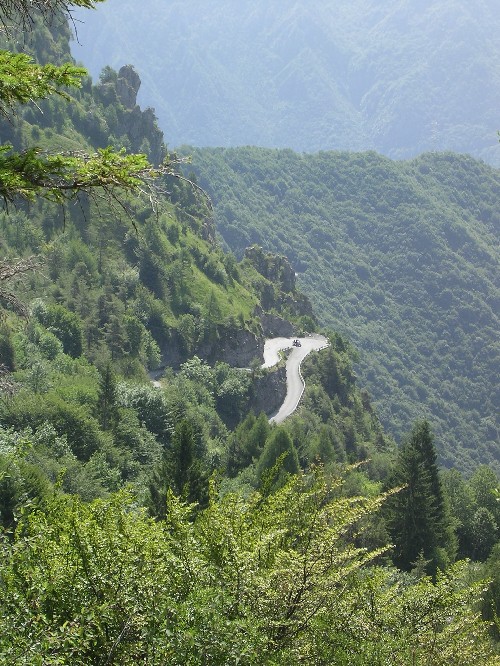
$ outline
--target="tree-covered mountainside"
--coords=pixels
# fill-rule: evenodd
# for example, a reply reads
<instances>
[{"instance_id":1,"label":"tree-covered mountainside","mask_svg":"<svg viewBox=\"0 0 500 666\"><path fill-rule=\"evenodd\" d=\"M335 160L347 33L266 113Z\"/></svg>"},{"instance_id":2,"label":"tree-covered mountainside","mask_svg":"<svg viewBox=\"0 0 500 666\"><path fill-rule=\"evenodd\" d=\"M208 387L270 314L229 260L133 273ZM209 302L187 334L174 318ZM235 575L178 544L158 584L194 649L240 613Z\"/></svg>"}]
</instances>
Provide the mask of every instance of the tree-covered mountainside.
<instances>
[{"instance_id":1,"label":"tree-covered mountainside","mask_svg":"<svg viewBox=\"0 0 500 666\"><path fill-rule=\"evenodd\" d=\"M258 313L263 297L266 311L271 308L294 319L306 314L308 323L313 326L309 302L295 289L295 279L284 279L288 262L282 258L279 270L266 278L249 260L239 267L233 256L223 253L216 245L209 200L199 188L179 173L157 171L157 182L137 182L137 197L120 196L108 187L94 197L85 191L62 207L59 193L73 188L65 182L64 159L101 150L105 158L113 156L108 147L145 153L153 164L177 160L169 157L152 110L142 110L135 102L141 79L130 65L116 72L107 67L96 86L86 77L80 89L72 90L69 102L56 96L20 108L15 118L0 119L2 135L14 152L12 161L21 165L24 173L31 174L32 160L50 149L59 163L53 190L45 188L46 199L30 203L36 188L26 193L24 185L18 186L16 205L0 211L1 246L4 259L12 268L1 274L2 281L16 276L15 259L21 257L20 274L35 263L27 259L34 254L46 268L31 272L28 284L17 286L17 294L24 302L43 296L76 313L84 342L77 344L93 357L105 337L117 337L115 360L125 355L130 361L130 333L133 328L138 337L132 357L139 353L141 335L147 330L165 359L178 363L193 354L217 358L217 347L238 331L246 331L257 342L263 333ZM49 24L40 23L30 41L22 42L15 35L3 42L17 51L32 51L41 63L61 64L70 60L68 25L64 19L54 17ZM107 177L111 187L120 177L109 160ZM9 154L1 166L2 186L9 176ZM1 290L4 302L11 292ZM13 203L4 192L5 202Z\"/></svg>"},{"instance_id":2,"label":"tree-covered mountainside","mask_svg":"<svg viewBox=\"0 0 500 666\"><path fill-rule=\"evenodd\" d=\"M233 479L245 471L244 486L256 487L278 456L271 440L262 461L267 441L282 434L293 448L293 457L304 469L317 459L319 440L300 436L300 422L291 421L285 430L271 429L264 414L259 418L251 412L274 411L284 390L284 369L260 370L264 336L284 327L289 333L315 329L316 322L309 300L297 291L295 274L286 258L255 250L240 262L217 247L209 200L196 183L179 174L161 175L152 192L115 196L106 189L97 196L83 194L65 205L43 197L27 203L21 196L0 212L0 240L3 258L0 264L0 453L2 457L0 515L4 525L10 525L23 498L43 496L58 477L62 489L92 500L130 483L155 514L165 512L165 484L180 493L189 485L191 499L206 501L208 475L220 467ZM130 65L116 71L107 68L95 86L89 78L66 99L51 95L36 105L19 106L14 117L0 121L3 134L22 158L33 145L51 149L56 156L103 149L110 143L117 149L146 151L155 163L167 153L153 113L135 104L139 78ZM319 402L308 410L313 433L320 430L327 441L320 459L333 468L370 457L382 462L393 447L367 401L355 385L347 343L332 334L332 345L321 372L312 373L309 389ZM47 22L36 19L30 39L22 43L39 61L60 64L70 60L68 25L57 15ZM152 387L149 374L164 372L163 385ZM18 51L21 43L10 35L5 44Z\"/></svg>"},{"instance_id":3,"label":"tree-covered mountainside","mask_svg":"<svg viewBox=\"0 0 500 666\"><path fill-rule=\"evenodd\" d=\"M279 426L267 418L284 391L284 357L271 370L260 367L261 338L275 330L286 336L317 324L309 301L296 289L296 276L288 260L254 245L240 262L216 246L210 205L193 175L176 174L177 156L168 156L153 113L135 104L139 78L131 66L106 70L97 86L85 78L81 90L61 91L59 73L72 72L64 17L73 6L93 7L94 0L12 0L0 4L0 22L7 36L24 38L0 44L0 101L9 103L9 121L1 124L0 186L5 185L0 234L0 663L11 666L34 664L83 666L184 665L202 666L318 664L476 666L499 666L500 597L498 531L500 520L500 481L491 467L479 466L469 479L456 470L439 472L432 426L426 421L415 421L399 449L384 431L367 393L357 386L352 345L337 332L328 332L328 346L303 360L302 372L306 385L299 409ZM120 149L144 150L162 169ZM68 179L76 166L85 168L92 180ZM40 160L50 160L50 188L40 170ZM146 164L147 175L130 175L129 164ZM27 90L35 91L38 105L27 102ZM18 53L33 47L34 62ZM233 367L245 357L250 367Z\"/></svg>"},{"instance_id":4,"label":"tree-covered mountainside","mask_svg":"<svg viewBox=\"0 0 500 666\"><path fill-rule=\"evenodd\" d=\"M429 0L417 3L406 0L311 0L307 2L254 0L216 0L208 4L203 0L146 0L139 4L133 0L111 0L76 24L78 39L73 42L73 54L96 76L107 63L117 68L132 61L143 79L142 102L155 108L170 145L225 146L252 145L309 151L334 149L361 150L374 149L393 158L406 158L431 149L467 152L499 165L500 153L496 137L500 99L500 16L496 0L471 3L464 0Z\"/></svg>"},{"instance_id":5,"label":"tree-covered mountainside","mask_svg":"<svg viewBox=\"0 0 500 666\"><path fill-rule=\"evenodd\" d=\"M425 415L432 419L439 441L440 462L470 470L481 461L499 464L499 424L498 420L500 356L499 288L500 172L463 155L428 153L408 162L395 162L374 153L355 154L327 152L311 155L244 147L240 149L194 149L193 166L202 184L214 198L218 231L237 255L251 242L287 254L298 274L298 282L313 301L319 320L348 336L360 351L359 368L362 382L371 392L384 423L393 434L400 435L414 418Z\"/></svg>"}]
</instances>

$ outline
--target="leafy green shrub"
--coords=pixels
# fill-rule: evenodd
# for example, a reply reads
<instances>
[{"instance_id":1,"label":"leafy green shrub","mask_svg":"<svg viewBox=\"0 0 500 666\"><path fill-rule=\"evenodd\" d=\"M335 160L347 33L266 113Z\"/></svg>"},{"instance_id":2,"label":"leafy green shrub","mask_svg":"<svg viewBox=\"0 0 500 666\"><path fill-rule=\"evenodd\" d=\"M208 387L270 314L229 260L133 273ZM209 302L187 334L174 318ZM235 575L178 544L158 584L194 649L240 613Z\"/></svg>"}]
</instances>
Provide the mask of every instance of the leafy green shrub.
<instances>
[{"instance_id":1,"label":"leafy green shrub","mask_svg":"<svg viewBox=\"0 0 500 666\"><path fill-rule=\"evenodd\" d=\"M62 343L64 352L74 358L81 356L83 348L83 329L81 320L75 313L71 312L61 305L53 304L46 305L39 301L33 305L32 314L36 319L59 339Z\"/></svg>"},{"instance_id":2,"label":"leafy green shrub","mask_svg":"<svg viewBox=\"0 0 500 666\"><path fill-rule=\"evenodd\" d=\"M80 405L70 403L52 393L43 396L38 394L19 393L12 398L0 404L0 421L4 426L13 428L19 431L29 427L35 429L45 423L51 423L59 436L66 436L72 452L81 460L88 460L92 454L100 448L104 442L103 435L99 428L97 421L91 416L86 408Z\"/></svg>"}]
</instances>

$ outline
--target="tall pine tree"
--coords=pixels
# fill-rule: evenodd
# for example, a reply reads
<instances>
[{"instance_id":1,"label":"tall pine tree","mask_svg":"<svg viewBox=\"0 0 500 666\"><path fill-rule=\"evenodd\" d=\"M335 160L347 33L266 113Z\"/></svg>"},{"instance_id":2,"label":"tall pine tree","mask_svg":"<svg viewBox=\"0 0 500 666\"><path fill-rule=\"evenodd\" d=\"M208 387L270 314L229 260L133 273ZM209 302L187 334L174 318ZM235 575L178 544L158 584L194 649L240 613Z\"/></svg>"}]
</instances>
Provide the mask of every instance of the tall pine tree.
<instances>
[{"instance_id":1,"label":"tall pine tree","mask_svg":"<svg viewBox=\"0 0 500 666\"><path fill-rule=\"evenodd\" d=\"M99 379L99 390L97 412L101 427L105 431L113 429L117 424L119 416L116 401L116 378L111 363L107 363L103 370L101 371Z\"/></svg>"},{"instance_id":2,"label":"tall pine tree","mask_svg":"<svg viewBox=\"0 0 500 666\"><path fill-rule=\"evenodd\" d=\"M166 501L169 488L176 495L188 502L197 504L201 507L206 506L208 501L208 473L202 459L196 455L195 433L189 420L183 419L176 424L171 448L165 448L162 459L150 478L146 503L151 514L158 518L164 518L166 510Z\"/></svg>"},{"instance_id":3,"label":"tall pine tree","mask_svg":"<svg viewBox=\"0 0 500 666\"><path fill-rule=\"evenodd\" d=\"M387 508L389 532L394 545L393 558L394 564L404 570L411 570L417 562L423 559L428 563L426 567L429 573L435 573L437 568L443 568L454 555L455 546L438 470L436 452L430 427L428 421L422 421L415 424L409 436L400 449L394 475L391 480L391 486L403 486L403 489L389 500Z\"/></svg>"},{"instance_id":4,"label":"tall pine tree","mask_svg":"<svg viewBox=\"0 0 500 666\"><path fill-rule=\"evenodd\" d=\"M277 426L272 432L268 438L261 455L257 463L257 476L261 485L261 491L265 494L282 486L290 476L298 473L300 469L298 454L291 437L287 431Z\"/></svg>"}]
</instances>

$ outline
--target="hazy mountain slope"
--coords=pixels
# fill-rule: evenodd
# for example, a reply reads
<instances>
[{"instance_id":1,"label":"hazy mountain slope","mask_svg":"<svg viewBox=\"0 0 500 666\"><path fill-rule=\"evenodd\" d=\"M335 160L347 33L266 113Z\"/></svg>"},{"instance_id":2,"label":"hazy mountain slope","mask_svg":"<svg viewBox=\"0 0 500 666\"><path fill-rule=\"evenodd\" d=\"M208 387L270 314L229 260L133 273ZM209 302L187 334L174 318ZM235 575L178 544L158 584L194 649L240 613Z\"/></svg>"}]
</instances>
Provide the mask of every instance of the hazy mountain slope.
<instances>
[{"instance_id":1,"label":"hazy mountain slope","mask_svg":"<svg viewBox=\"0 0 500 666\"><path fill-rule=\"evenodd\" d=\"M0 246L2 261L35 255L46 268L33 271L28 281L12 282L12 289L28 307L38 297L63 307L73 314L79 332L75 349L97 363L110 353L116 370L130 363L135 372L144 364L150 369L178 363L195 354L212 361L234 359L246 363L259 352L259 339L265 337L256 310L280 310L286 302L286 316L292 319L311 314L310 302L295 290L294 274L283 259L277 259L275 272L268 280L248 261L242 266L218 247L207 201L191 184L166 175L155 183L149 195L82 195L64 207L47 200L0 207ZM163 136L150 109L143 111L136 103L137 75L131 67L122 67L118 73L108 68L97 86L86 76L80 89L73 90L69 100L56 96L21 107L13 118L0 117L0 136L20 151L36 145L55 152L82 151L90 154L109 145L147 153L155 164L165 156ZM51 22L34 21L34 33L22 41L9 41L0 33L0 47L31 53L39 62L71 62L68 25L62 17L55 16ZM0 290L0 338L3 324L2 315L9 291ZM155 364L147 361L145 348L155 348ZM279 278L288 271L290 276L285 286ZM246 344L246 356L241 350L243 340ZM0 366L4 363L0 343ZM265 291L266 307L260 301Z\"/></svg>"},{"instance_id":2,"label":"hazy mountain slope","mask_svg":"<svg viewBox=\"0 0 500 666\"><path fill-rule=\"evenodd\" d=\"M236 149L194 149L193 164L202 184L214 197L218 229L230 247L239 252L251 242L288 254L299 275L299 284L310 297L321 320L350 337L361 351L360 371L375 400L385 425L396 434L404 433L413 419L425 415L430 417L437 432L442 462L468 469L479 462L500 462L498 421L500 356L499 331L500 294L499 283L500 172L470 158L449 154L427 154L408 162L395 162L376 154L320 153L316 155L252 148Z\"/></svg>"},{"instance_id":3,"label":"hazy mountain slope","mask_svg":"<svg viewBox=\"0 0 500 666\"><path fill-rule=\"evenodd\" d=\"M270 3L260 0L169 1L155 0L109 0L95 12L85 12L77 26L79 43L73 42L73 54L97 75L106 63L116 67L132 62L143 80L140 102L155 107L162 128L170 145L255 145L311 151L322 149L376 150L393 157L406 157L431 149L470 152L498 165L500 160L496 131L500 125L500 14L496 0L485 0L472 5L464 0L428 0L424 2L360 0L311 0L304 4L292 0Z\"/></svg>"}]
</instances>

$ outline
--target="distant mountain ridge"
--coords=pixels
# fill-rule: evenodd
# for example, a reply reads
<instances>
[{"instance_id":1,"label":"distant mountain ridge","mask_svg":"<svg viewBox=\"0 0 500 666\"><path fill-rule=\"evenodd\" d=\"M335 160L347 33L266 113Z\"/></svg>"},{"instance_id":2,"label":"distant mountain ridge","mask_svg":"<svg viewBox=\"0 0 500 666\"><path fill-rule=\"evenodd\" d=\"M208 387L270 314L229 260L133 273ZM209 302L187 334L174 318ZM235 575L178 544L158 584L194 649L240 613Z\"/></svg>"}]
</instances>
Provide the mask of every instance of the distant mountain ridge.
<instances>
[{"instance_id":1,"label":"distant mountain ridge","mask_svg":"<svg viewBox=\"0 0 500 666\"><path fill-rule=\"evenodd\" d=\"M79 40L73 42L73 54L97 76L104 65L120 66L132 62L143 80L140 103L154 107L169 145L227 146L248 145L292 148L299 151L338 149L357 150L374 149L393 158L406 158L427 150L447 150L470 153L493 164L500 165L497 131L500 126L500 14L496 0L485 0L471 4L462 0L389 1L361 0L310 0L306 3L287 0L272 4L262 0L215 0L209 4L201 0L180 1L144 0L140 5L132 0L109 0L95 11L82 14L82 23L76 22Z\"/></svg>"}]
</instances>

